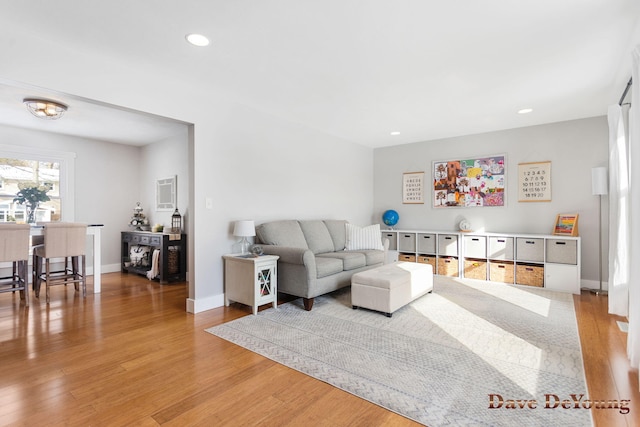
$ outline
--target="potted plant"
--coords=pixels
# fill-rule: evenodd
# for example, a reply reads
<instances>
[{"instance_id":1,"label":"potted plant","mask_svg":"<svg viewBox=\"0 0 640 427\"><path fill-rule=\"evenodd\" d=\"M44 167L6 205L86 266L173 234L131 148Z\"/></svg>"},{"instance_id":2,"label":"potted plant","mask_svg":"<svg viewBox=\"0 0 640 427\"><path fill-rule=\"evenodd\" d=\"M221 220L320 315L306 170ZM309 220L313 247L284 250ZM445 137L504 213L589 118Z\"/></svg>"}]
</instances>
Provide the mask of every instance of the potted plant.
<instances>
[{"instance_id":1,"label":"potted plant","mask_svg":"<svg viewBox=\"0 0 640 427\"><path fill-rule=\"evenodd\" d=\"M27 214L26 222L31 224L35 223L35 213L41 202L45 202L50 200L50 198L46 193L51 190L51 184L46 183L40 185L34 182L25 182L18 184L19 191L12 201L17 203L25 205Z\"/></svg>"}]
</instances>

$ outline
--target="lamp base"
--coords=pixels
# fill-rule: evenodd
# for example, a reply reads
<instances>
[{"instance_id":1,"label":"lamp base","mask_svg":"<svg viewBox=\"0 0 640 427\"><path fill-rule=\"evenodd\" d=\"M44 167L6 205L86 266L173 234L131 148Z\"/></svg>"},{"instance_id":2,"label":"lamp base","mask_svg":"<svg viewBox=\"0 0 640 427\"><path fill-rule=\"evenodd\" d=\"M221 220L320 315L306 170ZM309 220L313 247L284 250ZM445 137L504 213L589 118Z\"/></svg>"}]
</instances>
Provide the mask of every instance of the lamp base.
<instances>
[{"instance_id":1,"label":"lamp base","mask_svg":"<svg viewBox=\"0 0 640 427\"><path fill-rule=\"evenodd\" d=\"M245 255L249 253L249 249L251 245L251 243L246 239L248 238L244 237L242 239L235 244L234 245L234 250L236 247L240 254Z\"/></svg>"},{"instance_id":2,"label":"lamp base","mask_svg":"<svg viewBox=\"0 0 640 427\"><path fill-rule=\"evenodd\" d=\"M608 294L609 293L605 290L597 289L589 289L590 292L595 295L600 295L607 296Z\"/></svg>"}]
</instances>

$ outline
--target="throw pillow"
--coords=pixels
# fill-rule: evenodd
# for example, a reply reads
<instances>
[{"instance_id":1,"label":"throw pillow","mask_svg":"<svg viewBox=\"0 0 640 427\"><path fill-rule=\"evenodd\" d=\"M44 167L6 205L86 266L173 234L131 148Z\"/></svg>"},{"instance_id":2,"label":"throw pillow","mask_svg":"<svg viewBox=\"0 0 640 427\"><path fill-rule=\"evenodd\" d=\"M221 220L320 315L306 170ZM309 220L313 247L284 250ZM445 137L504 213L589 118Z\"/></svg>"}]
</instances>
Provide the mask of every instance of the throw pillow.
<instances>
[{"instance_id":1,"label":"throw pillow","mask_svg":"<svg viewBox=\"0 0 640 427\"><path fill-rule=\"evenodd\" d=\"M381 236L380 225L376 224L364 227L361 227L346 223L346 250L384 250L382 243Z\"/></svg>"}]
</instances>

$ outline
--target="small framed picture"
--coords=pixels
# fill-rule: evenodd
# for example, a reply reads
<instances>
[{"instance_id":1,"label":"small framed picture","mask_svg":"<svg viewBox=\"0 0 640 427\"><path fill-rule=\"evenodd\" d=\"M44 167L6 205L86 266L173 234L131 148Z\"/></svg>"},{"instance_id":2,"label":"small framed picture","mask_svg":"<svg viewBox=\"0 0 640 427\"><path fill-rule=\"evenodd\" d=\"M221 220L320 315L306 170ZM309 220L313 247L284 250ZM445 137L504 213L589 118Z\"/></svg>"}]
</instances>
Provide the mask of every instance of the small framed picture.
<instances>
[{"instance_id":1,"label":"small framed picture","mask_svg":"<svg viewBox=\"0 0 640 427\"><path fill-rule=\"evenodd\" d=\"M553 235L574 236L578 236L578 214L559 214L556 218L555 224L554 226Z\"/></svg>"},{"instance_id":2,"label":"small framed picture","mask_svg":"<svg viewBox=\"0 0 640 427\"><path fill-rule=\"evenodd\" d=\"M412 172L403 174L403 204L424 204L424 172Z\"/></svg>"}]
</instances>

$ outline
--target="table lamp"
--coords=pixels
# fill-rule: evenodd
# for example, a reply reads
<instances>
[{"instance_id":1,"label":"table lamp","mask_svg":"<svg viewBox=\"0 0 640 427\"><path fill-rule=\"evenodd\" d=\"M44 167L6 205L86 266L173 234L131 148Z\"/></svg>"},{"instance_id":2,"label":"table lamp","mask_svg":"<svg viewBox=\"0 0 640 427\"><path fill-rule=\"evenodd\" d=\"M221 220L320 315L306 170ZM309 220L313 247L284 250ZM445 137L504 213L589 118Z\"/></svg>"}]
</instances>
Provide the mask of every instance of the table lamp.
<instances>
[{"instance_id":1,"label":"table lamp","mask_svg":"<svg viewBox=\"0 0 640 427\"><path fill-rule=\"evenodd\" d=\"M248 254L249 252L250 243L247 239L247 237L255 236L255 226L253 220L241 220L235 222L234 230L233 235L237 237L243 237L238 243L242 254Z\"/></svg>"}]
</instances>

